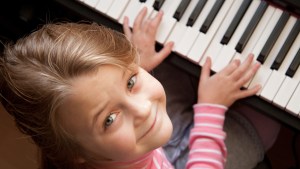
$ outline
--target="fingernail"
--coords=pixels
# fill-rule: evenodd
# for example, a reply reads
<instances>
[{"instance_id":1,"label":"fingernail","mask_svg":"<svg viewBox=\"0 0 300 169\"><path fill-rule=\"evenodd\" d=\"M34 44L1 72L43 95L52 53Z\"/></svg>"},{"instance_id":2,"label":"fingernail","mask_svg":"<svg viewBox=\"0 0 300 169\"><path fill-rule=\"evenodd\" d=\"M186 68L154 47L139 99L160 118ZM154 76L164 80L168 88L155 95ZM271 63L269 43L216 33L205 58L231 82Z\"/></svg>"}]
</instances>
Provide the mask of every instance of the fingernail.
<instances>
[{"instance_id":1,"label":"fingernail","mask_svg":"<svg viewBox=\"0 0 300 169\"><path fill-rule=\"evenodd\" d=\"M257 87L259 91L262 87L262 85L261 84L257 84Z\"/></svg>"},{"instance_id":2,"label":"fingernail","mask_svg":"<svg viewBox=\"0 0 300 169\"><path fill-rule=\"evenodd\" d=\"M171 46L174 46L174 42L172 40L170 43Z\"/></svg>"}]
</instances>

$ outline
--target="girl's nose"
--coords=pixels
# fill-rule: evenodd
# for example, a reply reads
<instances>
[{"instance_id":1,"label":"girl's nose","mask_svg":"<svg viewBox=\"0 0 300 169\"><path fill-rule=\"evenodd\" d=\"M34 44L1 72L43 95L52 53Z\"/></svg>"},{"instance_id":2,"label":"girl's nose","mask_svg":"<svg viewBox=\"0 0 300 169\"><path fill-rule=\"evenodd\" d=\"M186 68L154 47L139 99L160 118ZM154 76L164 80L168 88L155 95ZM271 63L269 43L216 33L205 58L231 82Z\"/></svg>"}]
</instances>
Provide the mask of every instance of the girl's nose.
<instances>
[{"instance_id":1,"label":"girl's nose","mask_svg":"<svg viewBox=\"0 0 300 169\"><path fill-rule=\"evenodd\" d=\"M132 115L134 119L134 125L136 126L141 124L142 123L151 115L152 111L152 102L150 100L146 99L140 99L133 101L131 106L129 110L130 112L128 113L132 114Z\"/></svg>"}]
</instances>

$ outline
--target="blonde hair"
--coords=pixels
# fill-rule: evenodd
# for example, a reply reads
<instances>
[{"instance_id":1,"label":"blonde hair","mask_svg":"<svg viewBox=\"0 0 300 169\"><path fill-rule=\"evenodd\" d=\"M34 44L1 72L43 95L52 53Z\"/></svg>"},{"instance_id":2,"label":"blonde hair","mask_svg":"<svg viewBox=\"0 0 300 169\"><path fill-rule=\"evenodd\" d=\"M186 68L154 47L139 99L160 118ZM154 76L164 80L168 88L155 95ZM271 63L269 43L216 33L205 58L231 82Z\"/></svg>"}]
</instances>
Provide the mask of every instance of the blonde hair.
<instances>
[{"instance_id":1,"label":"blonde hair","mask_svg":"<svg viewBox=\"0 0 300 169\"><path fill-rule=\"evenodd\" d=\"M94 71L102 65L113 65L125 68L137 62L137 53L134 47L123 34L114 31L94 23L59 23L55 24L46 24L38 30L23 38L17 41L14 45L7 44L0 62L0 71L2 80L1 89L2 103L6 109L15 119L17 125L20 130L31 137L41 150L41 168L61 168L66 169L73 168L78 168L74 159L80 155L80 147L76 143L63 129L58 123L57 116L57 110L64 99L69 93L71 86L70 80L77 77Z\"/></svg>"}]
</instances>

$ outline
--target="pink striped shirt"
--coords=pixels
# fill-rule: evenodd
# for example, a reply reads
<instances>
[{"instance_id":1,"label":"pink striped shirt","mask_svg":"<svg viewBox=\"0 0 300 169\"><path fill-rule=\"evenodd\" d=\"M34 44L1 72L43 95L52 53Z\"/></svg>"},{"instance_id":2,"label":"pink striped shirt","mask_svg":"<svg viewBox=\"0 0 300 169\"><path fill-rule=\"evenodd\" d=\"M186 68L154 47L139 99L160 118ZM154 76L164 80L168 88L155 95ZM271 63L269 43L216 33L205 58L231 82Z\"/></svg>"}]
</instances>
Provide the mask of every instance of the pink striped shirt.
<instances>
[{"instance_id":1,"label":"pink striped shirt","mask_svg":"<svg viewBox=\"0 0 300 169\"><path fill-rule=\"evenodd\" d=\"M210 104L197 104L193 106L194 110L194 127L191 131L189 145L190 149L188 163L187 161L186 168L189 169L223 169L225 164L226 158L227 153L224 141L226 135L223 129L224 120L225 116L224 116L227 109L226 107L220 105ZM112 168L119 168L142 169L174 169L166 157L162 148L158 148L140 158L130 162L112 163Z\"/></svg>"}]
</instances>

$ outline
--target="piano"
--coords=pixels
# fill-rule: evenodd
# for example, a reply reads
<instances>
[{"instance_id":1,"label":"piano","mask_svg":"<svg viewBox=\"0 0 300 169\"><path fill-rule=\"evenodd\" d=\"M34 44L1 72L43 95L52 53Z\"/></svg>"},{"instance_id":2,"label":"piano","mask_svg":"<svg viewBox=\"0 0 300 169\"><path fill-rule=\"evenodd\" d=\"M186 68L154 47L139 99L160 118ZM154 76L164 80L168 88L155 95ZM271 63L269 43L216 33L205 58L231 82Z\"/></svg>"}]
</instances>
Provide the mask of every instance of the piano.
<instances>
[{"instance_id":1,"label":"piano","mask_svg":"<svg viewBox=\"0 0 300 169\"><path fill-rule=\"evenodd\" d=\"M123 16L129 16L132 27L132 22L141 8L148 7L148 17L152 17L160 10L164 10L164 15L156 37L158 49L165 43L169 41L175 41L174 48L170 56L165 60L198 77L205 59L208 55L213 59L212 72L218 72L233 59L237 58L243 61L249 53L253 53L256 60L263 64L252 80L245 84L244 88L251 87L256 84L262 84L262 88L257 95L239 100L238 102L252 107L278 120L289 127L300 131L300 32L300 0L270 0L266 1L262 0L52 0L68 9L73 11L87 19L117 30L122 31Z\"/></svg>"}]
</instances>

